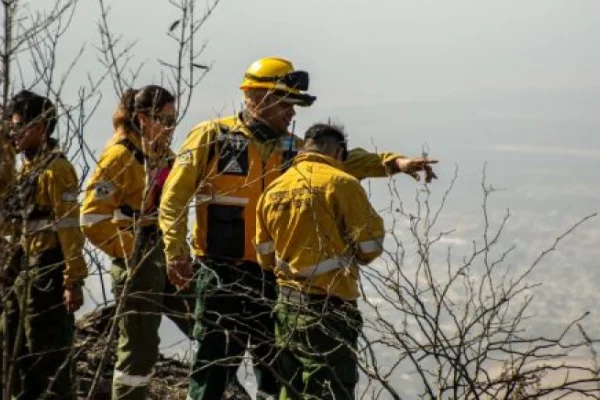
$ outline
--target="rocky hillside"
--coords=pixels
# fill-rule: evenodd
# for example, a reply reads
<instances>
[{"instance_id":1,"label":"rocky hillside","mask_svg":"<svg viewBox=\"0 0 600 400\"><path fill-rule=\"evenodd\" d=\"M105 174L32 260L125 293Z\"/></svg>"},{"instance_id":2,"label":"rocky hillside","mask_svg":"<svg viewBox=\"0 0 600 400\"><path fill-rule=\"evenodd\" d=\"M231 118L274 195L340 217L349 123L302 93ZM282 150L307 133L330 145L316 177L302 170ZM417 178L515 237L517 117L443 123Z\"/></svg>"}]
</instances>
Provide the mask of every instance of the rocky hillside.
<instances>
[{"instance_id":1,"label":"rocky hillside","mask_svg":"<svg viewBox=\"0 0 600 400\"><path fill-rule=\"evenodd\" d=\"M112 375L115 359L116 342L107 345L106 341L111 319L114 313L114 307L104 307L86 315L76 322L76 364L78 380L78 397L88 399L87 395L105 349L110 349L110 359L107 366L101 376L101 380L97 392L92 400L105 400L110 398ZM151 383L149 399L158 400L172 399L175 400L186 400L189 368L187 364L177 360L167 358L161 355L156 367L155 373ZM230 386L223 399L238 400L250 400L250 397L239 383L235 381Z\"/></svg>"}]
</instances>

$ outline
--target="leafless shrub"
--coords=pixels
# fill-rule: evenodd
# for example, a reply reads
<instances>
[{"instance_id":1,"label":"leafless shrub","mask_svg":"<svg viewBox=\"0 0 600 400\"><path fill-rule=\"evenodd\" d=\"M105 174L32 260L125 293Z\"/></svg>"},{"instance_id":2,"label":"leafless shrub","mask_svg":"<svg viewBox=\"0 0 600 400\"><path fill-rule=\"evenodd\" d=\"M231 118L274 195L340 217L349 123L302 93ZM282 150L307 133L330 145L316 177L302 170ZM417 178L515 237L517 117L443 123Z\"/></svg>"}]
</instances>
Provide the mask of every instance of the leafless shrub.
<instances>
[{"instance_id":1,"label":"leafless shrub","mask_svg":"<svg viewBox=\"0 0 600 400\"><path fill-rule=\"evenodd\" d=\"M480 237L473 238L466 254L460 258L454 255L452 246L444 244L444 239L453 233L453 229L445 230L437 226L457 177L457 170L449 187L437 205L432 203L430 186L420 187L410 212L392 181L389 190L394 200L390 209L392 229L388 243L393 242L382 262L365 270L363 275L365 291L365 326L360 357L362 370L366 378L363 396L369 398L401 398L400 377L405 376L404 382L419 389L419 398L436 399L517 399L552 398L599 398L597 353L598 339L589 338L582 326L587 314L584 310L558 334L532 331L529 326L531 315L530 306L534 301L533 290L544 282L532 282L530 274L578 228L597 215L593 214L582 218L559 235L533 261L515 268L506 260L517 245L502 242L510 217L509 209L498 222L490 217L489 197L497 190L486 182L485 169L481 185L483 199L481 219L483 229ZM573 359L572 354L588 354L588 363Z\"/></svg>"}]
</instances>

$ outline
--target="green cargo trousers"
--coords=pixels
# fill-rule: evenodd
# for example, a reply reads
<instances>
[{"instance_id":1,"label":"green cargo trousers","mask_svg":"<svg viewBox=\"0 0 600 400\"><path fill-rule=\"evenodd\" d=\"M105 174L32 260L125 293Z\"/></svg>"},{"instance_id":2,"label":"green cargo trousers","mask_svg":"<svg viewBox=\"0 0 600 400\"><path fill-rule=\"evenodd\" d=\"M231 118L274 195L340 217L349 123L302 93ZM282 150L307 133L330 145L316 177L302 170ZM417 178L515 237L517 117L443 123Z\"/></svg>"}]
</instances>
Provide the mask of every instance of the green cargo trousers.
<instances>
[{"instance_id":1,"label":"green cargo trousers","mask_svg":"<svg viewBox=\"0 0 600 400\"><path fill-rule=\"evenodd\" d=\"M74 336L74 316L68 313L63 303L63 255L59 248L44 252L26 260L20 255L13 259L19 266L12 265L18 270L14 283L9 290L0 328L0 336L8 341L9 371L2 371L12 376L10 393L16 400L73 400L73 378L72 348Z\"/></svg>"},{"instance_id":2,"label":"green cargo trousers","mask_svg":"<svg viewBox=\"0 0 600 400\"><path fill-rule=\"evenodd\" d=\"M362 327L362 317L354 302L347 302L338 298L303 294L292 289L281 287L277 303L274 308L276 345L281 352L278 361L281 375L298 394L294 396L288 388L282 387L279 400L296 399L318 399L353 400L355 388L358 381L358 369L355 354L359 332Z\"/></svg>"},{"instance_id":3,"label":"green cargo trousers","mask_svg":"<svg viewBox=\"0 0 600 400\"><path fill-rule=\"evenodd\" d=\"M275 399L279 392L280 384L272 373L276 368L276 352L274 346L274 323L272 317L272 308L276 300L276 282L273 274L263 270L257 263L247 262L237 265L231 262L212 259L205 259L199 269L197 281L197 300L195 312L196 322L194 333L197 347L190 379L188 400L217 400L221 398L229 381L236 378L236 373L249 344L254 363L254 371L257 382L257 400Z\"/></svg>"},{"instance_id":4,"label":"green cargo trousers","mask_svg":"<svg viewBox=\"0 0 600 400\"><path fill-rule=\"evenodd\" d=\"M146 400L147 391L159 353L159 328L163 314L170 318L186 336L191 337L194 323L193 310L195 299L193 290L178 292L167 278L163 243L159 234L145 236L142 242L139 268L128 270L123 259L114 259L111 271L115 299L127 302L118 323L119 333L117 356L113 378L112 400ZM126 280L131 273L129 292L127 298L121 298Z\"/></svg>"}]
</instances>

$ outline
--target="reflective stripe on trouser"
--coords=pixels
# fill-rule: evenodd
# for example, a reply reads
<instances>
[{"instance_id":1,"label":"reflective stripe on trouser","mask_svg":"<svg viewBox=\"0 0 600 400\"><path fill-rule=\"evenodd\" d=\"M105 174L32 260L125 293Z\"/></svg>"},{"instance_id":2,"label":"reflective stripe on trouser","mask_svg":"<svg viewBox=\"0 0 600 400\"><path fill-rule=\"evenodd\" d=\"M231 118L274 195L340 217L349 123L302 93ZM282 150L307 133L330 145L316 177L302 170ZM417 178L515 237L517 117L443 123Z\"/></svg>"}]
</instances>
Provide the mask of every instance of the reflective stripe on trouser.
<instances>
[{"instance_id":1,"label":"reflective stripe on trouser","mask_svg":"<svg viewBox=\"0 0 600 400\"><path fill-rule=\"evenodd\" d=\"M197 321L194 330L197 347L190 379L189 400L206 400L221 399L229 380L236 379L237 371L246 351L246 345L250 340L258 392L257 399L262 400L276 398L280 386L270 369L276 369L274 339L274 327L271 313L276 297L276 286L274 274L261 269L255 262L245 262L240 265L221 263L211 260L199 270L196 289L197 297L195 316Z\"/></svg>"},{"instance_id":2,"label":"reflective stripe on trouser","mask_svg":"<svg viewBox=\"0 0 600 400\"><path fill-rule=\"evenodd\" d=\"M302 399L320 399L353 400L355 387L358 381L358 369L355 357L358 337L362 324L360 313L356 307L340 300L337 304L318 302L307 305L294 304L282 298L274 307L276 346L281 351L278 361L279 371L283 378L299 393ZM282 387L279 400L293 399L287 387Z\"/></svg>"},{"instance_id":3,"label":"reflective stripe on trouser","mask_svg":"<svg viewBox=\"0 0 600 400\"><path fill-rule=\"evenodd\" d=\"M141 241L145 246L141 253L147 255L134 274L130 281L131 286L123 314L119 321L119 336L117 352L117 360L113 377L113 389L112 398L122 400L147 399L147 387L150 382L159 351L159 340L158 331L161 321L161 317L164 313L177 324L184 334L191 336L193 324L193 305L195 300L192 290L175 295L176 289L167 281L162 242L161 237ZM120 298L128 273L123 260L114 260L111 271L115 297Z\"/></svg>"},{"instance_id":4,"label":"reflective stripe on trouser","mask_svg":"<svg viewBox=\"0 0 600 400\"><path fill-rule=\"evenodd\" d=\"M11 393L20 400L34 400L45 398L56 400L72 400L72 347L74 335L74 320L72 314L68 314L63 304L62 252L58 249L51 249L37 255L38 264L32 265L27 273L21 269L25 262L21 254L12 259L12 270L22 270L15 278L13 288L5 304L3 319L6 318L7 332L0 323L0 340L7 336L9 344L7 356L12 358L12 349L18 344L16 357L17 361L13 364ZM52 397L43 397L46 392L54 393ZM22 334L19 338L15 337L18 331Z\"/></svg>"}]
</instances>

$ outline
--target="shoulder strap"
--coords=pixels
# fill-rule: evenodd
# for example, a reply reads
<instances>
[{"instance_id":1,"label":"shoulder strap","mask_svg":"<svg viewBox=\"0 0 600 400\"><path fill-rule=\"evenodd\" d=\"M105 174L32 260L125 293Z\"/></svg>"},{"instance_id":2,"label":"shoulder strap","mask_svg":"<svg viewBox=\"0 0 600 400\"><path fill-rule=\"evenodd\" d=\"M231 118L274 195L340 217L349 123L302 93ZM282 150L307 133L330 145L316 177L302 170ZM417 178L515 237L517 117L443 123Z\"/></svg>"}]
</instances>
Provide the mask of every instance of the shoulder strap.
<instances>
[{"instance_id":1,"label":"shoulder strap","mask_svg":"<svg viewBox=\"0 0 600 400\"><path fill-rule=\"evenodd\" d=\"M143 165L145 162L146 158L142 151L141 151L136 147L132 141L126 138L116 143L123 146L129 150L138 162L139 163Z\"/></svg>"}]
</instances>

